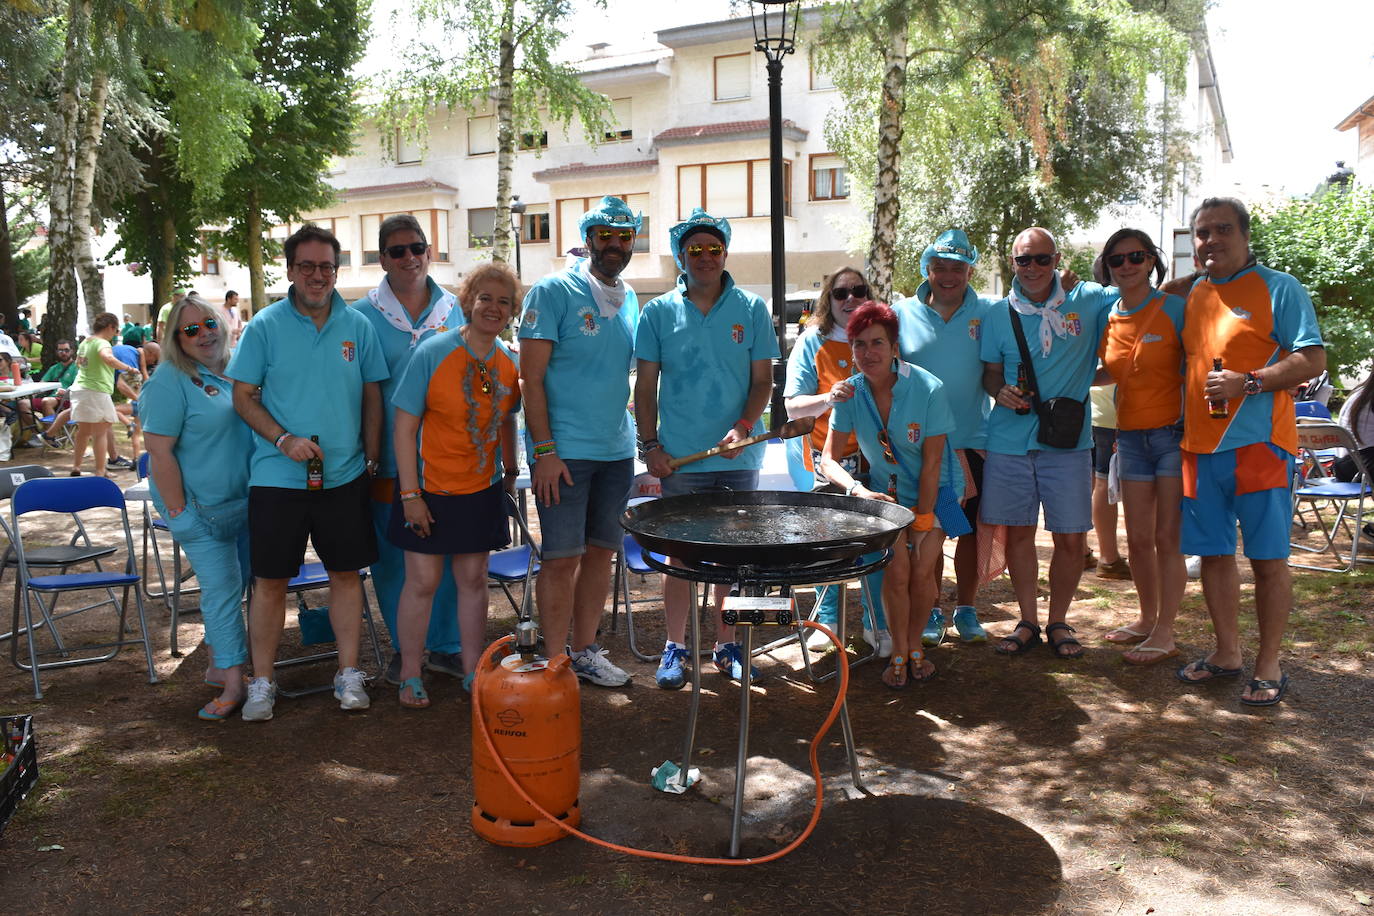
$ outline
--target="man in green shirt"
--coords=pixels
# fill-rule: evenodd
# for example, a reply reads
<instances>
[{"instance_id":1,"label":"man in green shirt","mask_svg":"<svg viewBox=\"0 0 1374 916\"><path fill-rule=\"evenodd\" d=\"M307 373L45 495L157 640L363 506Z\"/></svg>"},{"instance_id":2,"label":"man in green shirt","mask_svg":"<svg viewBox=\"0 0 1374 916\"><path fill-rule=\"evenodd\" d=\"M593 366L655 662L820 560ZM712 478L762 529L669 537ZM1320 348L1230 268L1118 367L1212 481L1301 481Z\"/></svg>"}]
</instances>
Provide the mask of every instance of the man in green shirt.
<instances>
[{"instance_id":1,"label":"man in green shirt","mask_svg":"<svg viewBox=\"0 0 1374 916\"><path fill-rule=\"evenodd\" d=\"M172 310L187 294L185 289L179 287L173 290L171 301L162 306L157 315L155 340L161 341L165 338L166 328L166 321Z\"/></svg>"}]
</instances>

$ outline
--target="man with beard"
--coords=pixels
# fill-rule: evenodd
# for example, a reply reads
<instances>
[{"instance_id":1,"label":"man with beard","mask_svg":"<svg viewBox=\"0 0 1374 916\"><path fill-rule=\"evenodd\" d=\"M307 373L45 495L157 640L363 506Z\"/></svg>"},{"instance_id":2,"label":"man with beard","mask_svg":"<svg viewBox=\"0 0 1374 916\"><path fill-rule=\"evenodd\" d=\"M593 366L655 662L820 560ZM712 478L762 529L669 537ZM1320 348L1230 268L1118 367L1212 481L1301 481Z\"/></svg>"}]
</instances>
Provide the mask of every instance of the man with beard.
<instances>
[{"instance_id":1,"label":"man with beard","mask_svg":"<svg viewBox=\"0 0 1374 916\"><path fill-rule=\"evenodd\" d=\"M639 310L636 294L619 276L630 260L641 221L618 197L606 196L579 221L590 258L540 280L527 292L519 334L521 381L532 466L531 477L543 537L542 562L536 594L545 641L551 654L567 640L577 677L601 686L616 687L627 683L630 675L612 663L594 639L610 588L610 564L623 539L619 522L633 475L634 431L627 407Z\"/></svg>"},{"instance_id":2,"label":"man with beard","mask_svg":"<svg viewBox=\"0 0 1374 916\"><path fill-rule=\"evenodd\" d=\"M364 592L358 571L376 561L376 540L368 505L369 478L377 471L382 425L380 382L387 378L386 364L370 321L346 304L334 287L340 247L332 232L306 224L284 243L290 289L286 297L263 310L247 327L225 374L234 380L234 408L257 435L251 460L249 503L250 555L256 584L248 616L253 674L241 715L250 722L272 719L276 687L272 675L284 622L286 586L302 565L308 537L328 573L330 584L329 617L336 639L340 669L334 678L334 695L346 711L371 705L358 664ZM311 473L312 458L322 461L322 470Z\"/></svg>"},{"instance_id":3,"label":"man with beard","mask_svg":"<svg viewBox=\"0 0 1374 916\"><path fill-rule=\"evenodd\" d=\"M420 342L466 322L454 296L437 285L427 274L433 254L418 220L410 214L397 214L384 219L379 229L380 263L386 275L375 289L352 305L370 321L379 341L390 375L381 387L384 418L378 473L371 486L371 515L377 538L378 557L370 569L382 616L391 637L392 647L398 647L397 606L405 578L405 554L385 536L396 494L397 473L394 444L395 408L390 400ZM463 677L456 609L457 594L451 568L445 563L443 576L433 599L426 645L428 652L425 668L455 677ZM396 651L384 672L387 683L400 685L400 652Z\"/></svg>"}]
</instances>

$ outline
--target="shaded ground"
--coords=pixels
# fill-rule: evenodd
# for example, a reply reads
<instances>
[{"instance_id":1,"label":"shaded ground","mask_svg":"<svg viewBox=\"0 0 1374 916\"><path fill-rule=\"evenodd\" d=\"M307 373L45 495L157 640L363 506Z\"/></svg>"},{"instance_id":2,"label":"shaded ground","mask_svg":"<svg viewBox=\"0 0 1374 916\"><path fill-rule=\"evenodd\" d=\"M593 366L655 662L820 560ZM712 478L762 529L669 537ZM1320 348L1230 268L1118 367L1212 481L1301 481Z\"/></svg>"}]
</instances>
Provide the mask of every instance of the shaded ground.
<instances>
[{"instance_id":1,"label":"shaded ground","mask_svg":"<svg viewBox=\"0 0 1374 916\"><path fill-rule=\"evenodd\" d=\"M390 687L374 685L372 710L345 716L326 695L279 701L273 723L202 723L193 714L212 693L199 682L207 662L197 615L182 625L183 659L169 656L165 608L149 603L160 684L147 685L140 654L128 651L112 664L49 673L43 701L33 701L27 676L7 665L0 673L0 712L33 712L40 743L41 781L1 840L0 891L10 908L35 911L482 912L513 905L524 911L850 911L967 913L1365 913L1358 895L1374 895L1374 822L1370 575L1297 574L1296 606L1283 663L1294 684L1281 707L1244 709L1237 680L1190 689L1176 682L1172 665L1132 669L1098 635L1132 615L1131 583L1103 581L1088 573L1071 616L1090 652L1081 662L1057 661L1043 647L1017 659L997 656L987 647L946 646L932 653L941 673L932 683L894 694L878 683L875 663L854 667L850 707L869 796L853 791L836 729L822 748L827 803L816 832L795 854L773 864L707 869L633 858L570 840L535 849L501 848L476 838L470 827L470 707L456 681L431 675L432 710L416 714L398 709ZM633 688L583 691L583 828L614 842L711 857L727 851L739 690L706 673L699 741L703 782L683 797L650 790L649 768L680 754L688 695L654 689L652 663L627 662L623 622L603 640L635 676ZM806 745L833 698L833 684L812 687L791 647L759 661L768 677L754 697L745 853L765 855L794 837L812 813ZM1185 658L1208 651L1208 630L1198 584L1191 582L1180 625ZM1001 579L982 599L992 631L1005 634L1016 618L1008 583ZM658 645L658 608L640 604L641 646ZM509 631L509 606L493 592L492 638ZM329 667L282 675L297 683L328 680ZM0 607L8 621L12 592L4 587Z\"/></svg>"}]
</instances>

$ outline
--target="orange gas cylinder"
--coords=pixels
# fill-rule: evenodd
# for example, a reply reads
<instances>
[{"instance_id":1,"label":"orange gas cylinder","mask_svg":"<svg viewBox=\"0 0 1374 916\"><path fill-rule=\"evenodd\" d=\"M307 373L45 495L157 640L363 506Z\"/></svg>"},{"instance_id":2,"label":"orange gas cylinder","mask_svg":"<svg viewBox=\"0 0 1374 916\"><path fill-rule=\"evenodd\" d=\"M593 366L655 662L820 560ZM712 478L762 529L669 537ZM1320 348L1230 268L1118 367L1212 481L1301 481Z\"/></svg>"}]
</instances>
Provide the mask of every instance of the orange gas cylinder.
<instances>
[{"instance_id":1,"label":"orange gas cylinder","mask_svg":"<svg viewBox=\"0 0 1374 916\"><path fill-rule=\"evenodd\" d=\"M552 660L513 654L479 671L474 687L492 741L507 767L530 796L565 823L574 826L580 822L579 794L580 772L580 692L569 658L561 654ZM541 816L515 792L496 765L480 732L474 703L472 742L474 801L472 821L476 833L494 844L510 846L533 846L549 844L565 834Z\"/></svg>"}]
</instances>

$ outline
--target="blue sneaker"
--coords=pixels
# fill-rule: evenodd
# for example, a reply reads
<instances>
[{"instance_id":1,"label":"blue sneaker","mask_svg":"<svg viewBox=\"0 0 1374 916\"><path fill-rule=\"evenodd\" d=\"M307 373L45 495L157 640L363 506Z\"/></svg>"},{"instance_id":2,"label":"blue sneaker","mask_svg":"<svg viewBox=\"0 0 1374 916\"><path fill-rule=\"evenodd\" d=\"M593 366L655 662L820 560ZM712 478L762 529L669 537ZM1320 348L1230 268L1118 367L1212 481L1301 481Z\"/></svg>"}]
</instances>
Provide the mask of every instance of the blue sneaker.
<instances>
[{"instance_id":1,"label":"blue sneaker","mask_svg":"<svg viewBox=\"0 0 1374 916\"><path fill-rule=\"evenodd\" d=\"M941 609L937 607L932 609L927 623L921 634L922 645L928 647L937 647L943 642L946 632L946 622Z\"/></svg>"},{"instance_id":2,"label":"blue sneaker","mask_svg":"<svg viewBox=\"0 0 1374 916\"><path fill-rule=\"evenodd\" d=\"M687 649L670 641L665 645L655 677L657 685L661 688L671 690L680 689L685 683L684 662L688 655Z\"/></svg>"},{"instance_id":3,"label":"blue sneaker","mask_svg":"<svg viewBox=\"0 0 1374 916\"><path fill-rule=\"evenodd\" d=\"M741 648L736 642L722 643L713 651L713 659L720 673L735 681L741 681L744 661ZM759 679L759 672L757 668L750 664L751 682Z\"/></svg>"},{"instance_id":4,"label":"blue sneaker","mask_svg":"<svg viewBox=\"0 0 1374 916\"><path fill-rule=\"evenodd\" d=\"M953 615L953 621L962 641L970 643L983 643L987 641L988 635L978 620L976 614L976 609L972 606L958 606Z\"/></svg>"}]
</instances>

